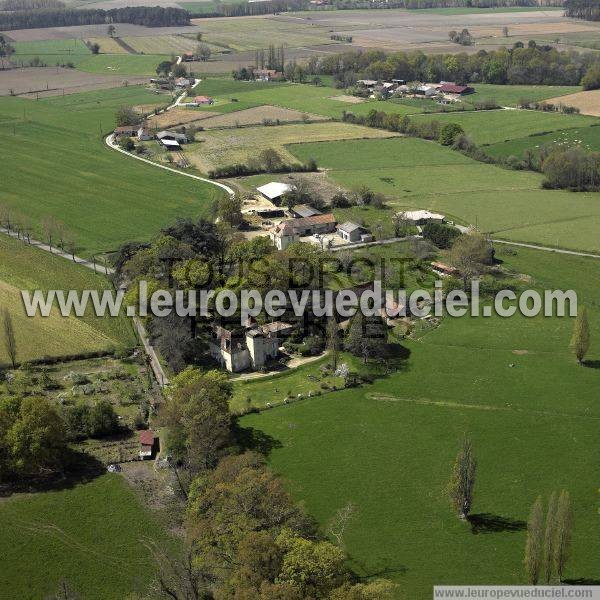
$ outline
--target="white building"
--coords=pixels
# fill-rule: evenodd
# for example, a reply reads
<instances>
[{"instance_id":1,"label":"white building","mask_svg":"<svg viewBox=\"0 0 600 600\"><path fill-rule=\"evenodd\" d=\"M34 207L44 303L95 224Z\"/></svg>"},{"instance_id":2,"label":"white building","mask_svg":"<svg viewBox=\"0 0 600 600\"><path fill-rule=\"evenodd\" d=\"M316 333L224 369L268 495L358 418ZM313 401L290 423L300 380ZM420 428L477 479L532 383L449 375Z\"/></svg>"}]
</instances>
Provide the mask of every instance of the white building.
<instances>
[{"instance_id":1,"label":"white building","mask_svg":"<svg viewBox=\"0 0 600 600\"><path fill-rule=\"evenodd\" d=\"M259 193L272 202L278 205L282 196L287 193L295 189L295 186L279 182L272 182L256 188Z\"/></svg>"}]
</instances>

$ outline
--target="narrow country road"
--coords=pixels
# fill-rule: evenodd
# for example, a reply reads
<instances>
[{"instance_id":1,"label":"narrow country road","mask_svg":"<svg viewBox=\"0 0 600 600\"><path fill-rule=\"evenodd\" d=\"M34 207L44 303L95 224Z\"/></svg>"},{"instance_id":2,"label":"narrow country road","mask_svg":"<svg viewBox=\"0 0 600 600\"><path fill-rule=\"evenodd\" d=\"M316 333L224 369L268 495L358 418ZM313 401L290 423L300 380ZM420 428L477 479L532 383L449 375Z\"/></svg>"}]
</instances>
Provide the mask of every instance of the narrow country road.
<instances>
[{"instance_id":1,"label":"narrow country road","mask_svg":"<svg viewBox=\"0 0 600 600\"><path fill-rule=\"evenodd\" d=\"M66 252L61 249L35 239L28 238L27 242L15 232L0 227L0 233L3 233L11 237L19 239L26 243L39 249L50 253L107 276L115 273L114 269ZM134 316L133 319L134 326L146 353L150 360L150 364L156 380L161 387L165 386L170 382L164 371L154 348L150 342L146 331L139 317Z\"/></svg>"},{"instance_id":2,"label":"narrow country road","mask_svg":"<svg viewBox=\"0 0 600 600\"><path fill-rule=\"evenodd\" d=\"M139 160L152 166L166 170L182 176L188 177L206 183L214 185L224 190L231 196L235 196L235 191L230 187L224 184L205 178L178 170L168 166L159 164L150 160L133 154L119 147L115 139L114 134L110 134L105 139L106 144L112 149L117 151L131 158ZM177 97L173 103L168 106L161 112L165 112L177 107L186 96L187 92L185 91ZM200 83L201 79L196 79L192 88L193 89ZM150 115L147 119L151 119L154 115Z\"/></svg>"}]
</instances>

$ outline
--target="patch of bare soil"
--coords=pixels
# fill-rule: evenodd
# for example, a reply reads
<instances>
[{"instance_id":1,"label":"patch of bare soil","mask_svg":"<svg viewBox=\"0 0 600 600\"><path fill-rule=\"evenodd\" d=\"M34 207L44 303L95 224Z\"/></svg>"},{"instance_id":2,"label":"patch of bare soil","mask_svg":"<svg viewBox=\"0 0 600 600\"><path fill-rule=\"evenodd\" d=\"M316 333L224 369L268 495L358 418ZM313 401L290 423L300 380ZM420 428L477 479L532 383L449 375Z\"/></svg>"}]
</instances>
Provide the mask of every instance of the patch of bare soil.
<instances>
[{"instance_id":1,"label":"patch of bare soil","mask_svg":"<svg viewBox=\"0 0 600 600\"><path fill-rule=\"evenodd\" d=\"M527 350L513 350L512 353L519 356L528 354L530 352Z\"/></svg>"},{"instance_id":2,"label":"patch of bare soil","mask_svg":"<svg viewBox=\"0 0 600 600\"><path fill-rule=\"evenodd\" d=\"M0 95L19 95L29 98L39 98L80 92L99 89L113 88L122 86L124 80L122 76L115 76L82 72L77 70L58 67L35 67L31 68L22 68L2 71L0 78ZM135 84L147 82L147 78L140 77L127 77L128 84Z\"/></svg>"},{"instance_id":3,"label":"patch of bare soil","mask_svg":"<svg viewBox=\"0 0 600 600\"><path fill-rule=\"evenodd\" d=\"M596 116L600 116L600 89L584 91L568 95L554 98L545 101L552 104L561 104L575 107L579 109L582 114Z\"/></svg>"},{"instance_id":4,"label":"patch of bare soil","mask_svg":"<svg viewBox=\"0 0 600 600\"><path fill-rule=\"evenodd\" d=\"M356 97L358 96L344 95L340 95L338 96L333 96L328 99L333 100L334 100L347 103L355 104L362 103L366 101L364 98Z\"/></svg>"}]
</instances>

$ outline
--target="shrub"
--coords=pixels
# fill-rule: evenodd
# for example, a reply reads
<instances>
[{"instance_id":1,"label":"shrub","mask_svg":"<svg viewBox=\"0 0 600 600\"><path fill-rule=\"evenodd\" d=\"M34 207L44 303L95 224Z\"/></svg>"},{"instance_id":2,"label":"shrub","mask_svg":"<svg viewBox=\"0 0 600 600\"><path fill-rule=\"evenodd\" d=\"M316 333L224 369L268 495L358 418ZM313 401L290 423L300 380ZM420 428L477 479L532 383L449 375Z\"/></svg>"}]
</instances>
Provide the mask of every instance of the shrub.
<instances>
[{"instance_id":1,"label":"shrub","mask_svg":"<svg viewBox=\"0 0 600 600\"><path fill-rule=\"evenodd\" d=\"M439 139L440 144L447 146L453 145L458 136L464 134L464 130L460 124L454 123L448 123L442 127L440 132Z\"/></svg>"}]
</instances>

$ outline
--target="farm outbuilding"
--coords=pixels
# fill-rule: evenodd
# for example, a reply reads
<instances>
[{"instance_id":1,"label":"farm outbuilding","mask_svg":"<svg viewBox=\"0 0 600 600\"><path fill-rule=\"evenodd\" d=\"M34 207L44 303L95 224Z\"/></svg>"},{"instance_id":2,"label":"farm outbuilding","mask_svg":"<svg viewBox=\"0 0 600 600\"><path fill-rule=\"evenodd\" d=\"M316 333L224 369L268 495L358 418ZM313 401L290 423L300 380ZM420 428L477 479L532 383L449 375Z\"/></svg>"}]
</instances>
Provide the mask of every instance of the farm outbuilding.
<instances>
[{"instance_id":1,"label":"farm outbuilding","mask_svg":"<svg viewBox=\"0 0 600 600\"><path fill-rule=\"evenodd\" d=\"M151 430L144 430L139 432L139 437L140 445L139 456L140 460L152 459L155 447L155 442L156 440L154 432Z\"/></svg>"},{"instance_id":2,"label":"farm outbuilding","mask_svg":"<svg viewBox=\"0 0 600 600\"><path fill-rule=\"evenodd\" d=\"M292 185L279 182L272 182L256 188L258 192L262 195L267 199L276 204L279 204L283 195L295 189Z\"/></svg>"},{"instance_id":3,"label":"farm outbuilding","mask_svg":"<svg viewBox=\"0 0 600 600\"><path fill-rule=\"evenodd\" d=\"M362 226L356 223L348 221L338 226L337 229L338 234L341 238L347 242L353 243L361 241L363 237L368 236L367 230Z\"/></svg>"},{"instance_id":4,"label":"farm outbuilding","mask_svg":"<svg viewBox=\"0 0 600 600\"><path fill-rule=\"evenodd\" d=\"M156 138L161 142L168 140L175 141L179 144L183 143L187 143L188 139L186 135L182 133L174 132L165 130L160 132L156 134Z\"/></svg>"},{"instance_id":5,"label":"farm outbuilding","mask_svg":"<svg viewBox=\"0 0 600 600\"><path fill-rule=\"evenodd\" d=\"M138 132L139 126L127 125L125 126L121 126L114 129L114 135L118 137L121 136L129 137L133 137L137 136Z\"/></svg>"}]
</instances>

